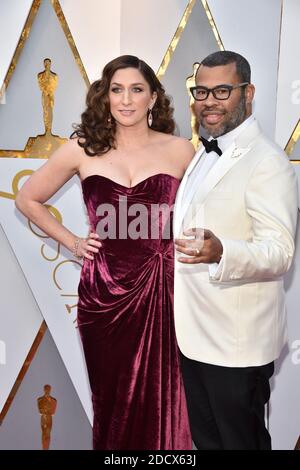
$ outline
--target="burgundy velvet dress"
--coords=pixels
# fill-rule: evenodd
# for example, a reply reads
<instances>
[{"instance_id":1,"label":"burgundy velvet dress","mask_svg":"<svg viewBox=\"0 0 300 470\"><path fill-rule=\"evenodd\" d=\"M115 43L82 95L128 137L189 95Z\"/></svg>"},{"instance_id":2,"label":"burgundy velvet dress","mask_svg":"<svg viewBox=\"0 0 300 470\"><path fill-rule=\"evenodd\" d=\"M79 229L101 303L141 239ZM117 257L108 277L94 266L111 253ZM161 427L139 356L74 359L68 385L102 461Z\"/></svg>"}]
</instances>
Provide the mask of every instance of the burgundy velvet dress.
<instances>
[{"instance_id":1,"label":"burgundy velvet dress","mask_svg":"<svg viewBox=\"0 0 300 470\"><path fill-rule=\"evenodd\" d=\"M94 449L117 450L174 450L191 449L192 445L174 326L173 310L174 252L172 232L168 233L166 220L153 209L162 204L172 207L179 184L178 178L162 173L151 176L130 188L99 175L92 175L82 181L82 189L91 227L99 233L99 227L110 230L108 238L102 240L102 246L92 261L85 258L79 285L78 322L90 381L94 414L93 435ZM139 227L136 223L140 207L148 209ZM133 235L140 231L140 238Z\"/></svg>"}]
</instances>

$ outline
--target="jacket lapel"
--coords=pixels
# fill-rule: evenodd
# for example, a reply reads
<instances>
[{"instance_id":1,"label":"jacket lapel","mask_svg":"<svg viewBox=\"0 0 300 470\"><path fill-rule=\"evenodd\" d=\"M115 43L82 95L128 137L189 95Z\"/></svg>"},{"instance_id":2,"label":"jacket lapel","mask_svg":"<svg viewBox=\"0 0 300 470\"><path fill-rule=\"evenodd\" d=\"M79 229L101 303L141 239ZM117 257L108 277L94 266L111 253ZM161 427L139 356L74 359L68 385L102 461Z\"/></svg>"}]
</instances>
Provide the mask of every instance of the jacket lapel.
<instances>
[{"instance_id":1,"label":"jacket lapel","mask_svg":"<svg viewBox=\"0 0 300 470\"><path fill-rule=\"evenodd\" d=\"M252 143L260 133L260 127L255 119L235 140L222 155L211 169L199 188L194 194L190 194L188 201L183 198L185 188L189 182L189 177L204 152L204 146L199 150L190 164L181 183L176 200L176 205L174 215L174 233L176 237L179 234L183 220L190 204L193 200L193 206L201 204L205 199L209 193L218 183L251 149L251 145Z\"/></svg>"},{"instance_id":2,"label":"jacket lapel","mask_svg":"<svg viewBox=\"0 0 300 470\"><path fill-rule=\"evenodd\" d=\"M184 208L187 207L187 201L183 198L185 189L189 181L189 177L199 161L205 150L202 145L196 153L189 165L184 175L179 188L177 192L174 210L174 234L177 234L180 229L181 223L185 213Z\"/></svg>"},{"instance_id":3,"label":"jacket lapel","mask_svg":"<svg viewBox=\"0 0 300 470\"><path fill-rule=\"evenodd\" d=\"M232 144L223 154L209 172L198 191L196 193L193 200L196 204L201 204L205 199L208 194L229 171L250 151L254 141L261 132L258 124L255 119L235 140Z\"/></svg>"},{"instance_id":4,"label":"jacket lapel","mask_svg":"<svg viewBox=\"0 0 300 470\"><path fill-rule=\"evenodd\" d=\"M231 169L235 165L250 151L250 147L243 148L237 147L234 142L223 154L218 160L212 168L193 197L193 201L198 204L202 203L208 194L218 183Z\"/></svg>"}]
</instances>

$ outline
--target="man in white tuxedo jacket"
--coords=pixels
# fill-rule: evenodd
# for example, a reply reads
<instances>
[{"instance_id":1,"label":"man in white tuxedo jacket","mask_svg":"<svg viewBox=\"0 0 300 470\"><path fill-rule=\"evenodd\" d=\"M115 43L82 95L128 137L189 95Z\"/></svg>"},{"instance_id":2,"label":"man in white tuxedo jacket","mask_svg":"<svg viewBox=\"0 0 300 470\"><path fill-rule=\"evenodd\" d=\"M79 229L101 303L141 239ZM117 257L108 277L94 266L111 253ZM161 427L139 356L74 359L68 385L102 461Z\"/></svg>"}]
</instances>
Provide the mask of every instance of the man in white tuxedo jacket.
<instances>
[{"instance_id":1,"label":"man in white tuxedo jacket","mask_svg":"<svg viewBox=\"0 0 300 470\"><path fill-rule=\"evenodd\" d=\"M297 217L297 183L293 168L284 152L264 136L257 122L252 115L252 102L254 94L248 61L238 54L228 51L213 53L201 62L196 77L196 85L191 91L195 99L195 111L200 123L212 140L203 140L205 145L196 154L187 170L177 194L174 218L174 231L176 240L175 283L174 295L176 332L181 355L183 373L193 439L198 449L271 449L271 439L264 422L264 407L270 396L269 380L274 370L273 362L279 355L287 337L283 277L291 265L294 252L294 239ZM201 232L199 228L203 229L203 239L183 237Z\"/></svg>"}]
</instances>

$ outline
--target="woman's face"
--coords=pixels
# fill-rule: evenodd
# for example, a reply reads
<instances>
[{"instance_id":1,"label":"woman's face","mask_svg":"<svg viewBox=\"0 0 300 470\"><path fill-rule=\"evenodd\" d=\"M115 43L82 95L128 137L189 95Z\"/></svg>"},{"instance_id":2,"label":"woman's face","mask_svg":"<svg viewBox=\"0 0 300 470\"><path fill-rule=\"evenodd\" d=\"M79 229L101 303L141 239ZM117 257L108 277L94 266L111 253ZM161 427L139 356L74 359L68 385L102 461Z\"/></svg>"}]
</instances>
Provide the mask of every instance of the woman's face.
<instances>
[{"instance_id":1,"label":"woman's face","mask_svg":"<svg viewBox=\"0 0 300 470\"><path fill-rule=\"evenodd\" d=\"M142 122L146 122L148 109L153 107L157 96L156 91L152 94L148 83L138 69L129 67L131 68L120 69L116 71L111 80L109 91L110 112L118 125L129 127Z\"/></svg>"}]
</instances>

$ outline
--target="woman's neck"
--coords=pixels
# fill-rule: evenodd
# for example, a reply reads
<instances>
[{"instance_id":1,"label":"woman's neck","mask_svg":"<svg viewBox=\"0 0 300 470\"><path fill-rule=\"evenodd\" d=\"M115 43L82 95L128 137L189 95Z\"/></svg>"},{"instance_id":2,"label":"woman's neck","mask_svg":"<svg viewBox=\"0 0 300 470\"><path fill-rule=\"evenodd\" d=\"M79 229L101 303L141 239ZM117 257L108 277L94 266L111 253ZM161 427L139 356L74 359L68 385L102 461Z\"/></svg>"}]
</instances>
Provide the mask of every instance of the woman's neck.
<instances>
[{"instance_id":1,"label":"woman's neck","mask_svg":"<svg viewBox=\"0 0 300 470\"><path fill-rule=\"evenodd\" d=\"M140 148L144 146L149 143L150 137L153 131L149 129L149 127L143 123L140 125L126 127L124 126L118 126L116 132L116 138L117 148L124 150L127 150L135 148Z\"/></svg>"}]
</instances>

